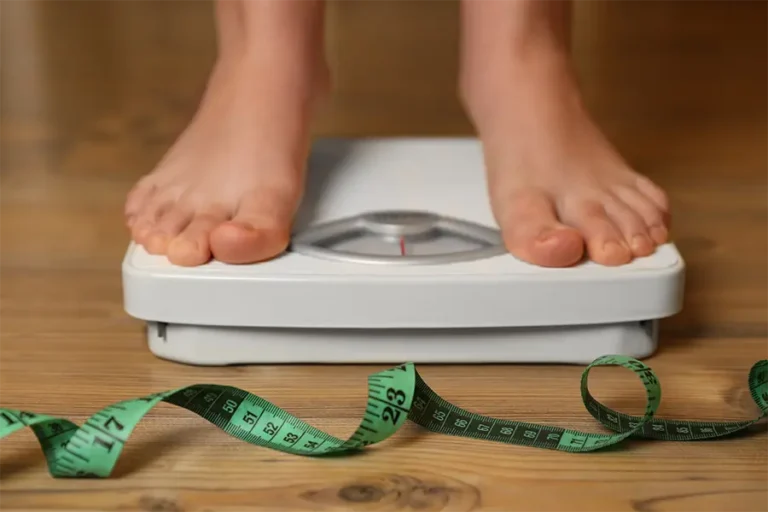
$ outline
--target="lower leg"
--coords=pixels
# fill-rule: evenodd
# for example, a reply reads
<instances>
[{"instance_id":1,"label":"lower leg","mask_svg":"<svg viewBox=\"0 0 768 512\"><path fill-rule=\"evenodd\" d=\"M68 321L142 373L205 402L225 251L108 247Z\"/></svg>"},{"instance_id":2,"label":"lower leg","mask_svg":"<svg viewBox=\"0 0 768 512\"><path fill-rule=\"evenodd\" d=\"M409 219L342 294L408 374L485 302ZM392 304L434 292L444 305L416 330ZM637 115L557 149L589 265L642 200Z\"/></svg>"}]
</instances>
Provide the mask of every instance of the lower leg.
<instances>
[{"instance_id":1,"label":"lower leg","mask_svg":"<svg viewBox=\"0 0 768 512\"><path fill-rule=\"evenodd\" d=\"M629 167L594 123L583 104L568 53L570 34L570 3L566 1L517 0L513 1L464 0L462 6L461 84L462 98L484 145L491 203L509 250L522 259L543 266L568 266L582 259L585 245L588 256L599 263L614 265L625 263L635 257L648 255L667 239L668 207L665 195L658 187Z\"/></svg>"},{"instance_id":2,"label":"lower leg","mask_svg":"<svg viewBox=\"0 0 768 512\"><path fill-rule=\"evenodd\" d=\"M199 265L214 257L227 263L248 263L272 258L287 247L293 216L303 193L304 167L309 145L309 122L315 105L327 88L328 78L323 59L322 0L217 0L216 9L219 55L203 99L194 119L154 170L139 181L130 194L126 206L126 217L135 241L154 254L166 254L173 263L184 265Z\"/></svg>"}]
</instances>

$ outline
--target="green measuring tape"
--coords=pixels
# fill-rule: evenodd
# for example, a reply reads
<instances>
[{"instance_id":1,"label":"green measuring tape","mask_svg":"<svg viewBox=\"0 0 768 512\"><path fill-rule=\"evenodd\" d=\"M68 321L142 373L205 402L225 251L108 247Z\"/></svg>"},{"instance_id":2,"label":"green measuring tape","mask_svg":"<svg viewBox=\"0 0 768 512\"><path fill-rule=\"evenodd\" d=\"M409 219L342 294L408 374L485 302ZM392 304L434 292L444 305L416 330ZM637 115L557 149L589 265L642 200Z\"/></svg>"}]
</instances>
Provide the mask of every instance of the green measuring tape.
<instances>
[{"instance_id":1,"label":"green measuring tape","mask_svg":"<svg viewBox=\"0 0 768 512\"><path fill-rule=\"evenodd\" d=\"M589 452L617 444L631 436L665 441L693 441L722 437L745 429L768 415L768 360L760 360L752 366L748 378L749 391L761 414L753 420L730 422L696 422L653 418L661 400L661 387L653 371L640 361L625 356L603 356L589 364L581 376L581 397L589 413L615 434L587 433L557 427L493 418L469 412L442 399L422 379L411 362L368 376L368 403L361 424L351 437L345 441L318 430L266 400L235 387L212 384L198 384L113 404L94 414L80 427L68 420L24 411L0 408L0 439L26 426L31 427L40 442L51 474L55 477L109 477L123 448L135 426L156 404L163 402L174 404L197 414L231 435L248 443L298 455L313 456L348 453L388 439L408 420L436 433L567 452ZM597 366L619 366L633 371L643 383L646 393L647 405L643 417L631 416L614 411L597 401L588 390L588 371Z\"/></svg>"}]
</instances>

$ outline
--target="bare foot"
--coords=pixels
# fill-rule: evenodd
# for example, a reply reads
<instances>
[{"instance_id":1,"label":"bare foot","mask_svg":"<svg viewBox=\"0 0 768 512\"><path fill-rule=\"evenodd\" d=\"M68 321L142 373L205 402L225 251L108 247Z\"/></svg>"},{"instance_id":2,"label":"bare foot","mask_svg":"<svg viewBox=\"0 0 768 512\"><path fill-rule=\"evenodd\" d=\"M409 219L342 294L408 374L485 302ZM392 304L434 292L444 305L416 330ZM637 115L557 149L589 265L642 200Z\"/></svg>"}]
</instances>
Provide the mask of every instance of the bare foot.
<instances>
[{"instance_id":1,"label":"bare foot","mask_svg":"<svg viewBox=\"0 0 768 512\"><path fill-rule=\"evenodd\" d=\"M468 60L472 75L465 79L465 100L484 145L491 203L509 252L532 264L550 267L570 266L582 260L585 255L597 263L614 266L629 263L633 258L651 255L657 246L668 241L669 207L665 193L648 179L631 169L603 135L585 110L565 52L554 44L532 40L519 50L486 57L487 63L479 63L480 57ZM493 53L485 47L486 54Z\"/></svg>"},{"instance_id":2,"label":"bare foot","mask_svg":"<svg viewBox=\"0 0 768 512\"><path fill-rule=\"evenodd\" d=\"M219 60L212 74L208 89L193 121L154 170L139 181L129 195L125 207L126 220L134 240L152 254L165 254L173 264L192 266L204 264L212 258L231 264L259 262L280 255L288 245L293 217L303 194L305 164L309 146L308 124L315 103L324 93L327 80L305 48L299 48L295 55L289 50L276 53L274 47L285 46L283 38L294 37L290 30L261 47ZM261 9L259 22L267 23L279 7L274 4L253 2L244 8Z\"/></svg>"}]
</instances>

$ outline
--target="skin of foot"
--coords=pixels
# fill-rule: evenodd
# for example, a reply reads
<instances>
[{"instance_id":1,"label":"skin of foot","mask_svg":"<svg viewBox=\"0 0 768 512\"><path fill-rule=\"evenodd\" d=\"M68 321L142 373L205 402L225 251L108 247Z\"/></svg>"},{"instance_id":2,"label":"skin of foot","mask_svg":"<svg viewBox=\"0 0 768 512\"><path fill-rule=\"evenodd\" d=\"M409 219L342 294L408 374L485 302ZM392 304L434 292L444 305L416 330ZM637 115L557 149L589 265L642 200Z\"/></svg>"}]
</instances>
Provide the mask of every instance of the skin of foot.
<instances>
[{"instance_id":1,"label":"skin of foot","mask_svg":"<svg viewBox=\"0 0 768 512\"><path fill-rule=\"evenodd\" d=\"M582 261L585 256L597 263L610 266L625 264L637 257L647 256L668 240L670 219L668 199L662 189L632 169L621 157L592 120L582 102L568 57L569 3L556 1L524 0L509 2L465 0L462 5L462 75L460 81L462 97L483 143L491 205L509 251L524 261L547 267L567 267Z\"/></svg>"},{"instance_id":2,"label":"skin of foot","mask_svg":"<svg viewBox=\"0 0 768 512\"><path fill-rule=\"evenodd\" d=\"M542 266L565 267L581 261L585 255L603 265L619 265L650 254L668 239L669 205L663 190L628 166L593 122L582 103L568 57L569 3L556 0L517 0L513 2L462 0L461 95L484 146L490 203L509 251L520 259ZM134 240L152 254L164 254L175 264L193 266L215 259L228 263L251 263L269 259L283 252L288 244L292 219L302 197L310 115L328 90L329 76L322 54L322 1L216 0L220 55L196 116L154 171L140 180L129 195L124 212Z\"/></svg>"},{"instance_id":3,"label":"skin of foot","mask_svg":"<svg viewBox=\"0 0 768 512\"><path fill-rule=\"evenodd\" d=\"M327 92L328 72L318 64L318 1L274 2L270 0L220 0L217 4L220 54L195 117L153 171L139 180L128 196L125 206L125 217L133 239L151 254L166 255L172 263L184 266L199 266L213 258L229 264L254 263L272 258L283 252L288 245L292 221L303 194L305 164L309 147L310 115Z\"/></svg>"}]
</instances>

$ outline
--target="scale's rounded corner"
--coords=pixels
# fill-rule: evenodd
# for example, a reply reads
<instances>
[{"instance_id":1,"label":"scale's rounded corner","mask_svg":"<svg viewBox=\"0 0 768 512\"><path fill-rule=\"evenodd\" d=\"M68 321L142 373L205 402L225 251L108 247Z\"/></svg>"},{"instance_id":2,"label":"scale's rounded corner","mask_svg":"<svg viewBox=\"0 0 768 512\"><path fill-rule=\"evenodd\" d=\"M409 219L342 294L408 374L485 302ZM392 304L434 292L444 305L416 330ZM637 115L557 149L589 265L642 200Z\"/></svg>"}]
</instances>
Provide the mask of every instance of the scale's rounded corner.
<instances>
[{"instance_id":1,"label":"scale's rounded corner","mask_svg":"<svg viewBox=\"0 0 768 512\"><path fill-rule=\"evenodd\" d=\"M681 312L684 306L684 297L686 277L686 263L676 246L671 241L658 248L657 254L649 258L657 258L655 264L649 269L641 268L641 272L637 274L638 278L646 279L642 275L653 276L649 281L654 283L656 290L655 296L656 310L654 317L659 319L673 316ZM646 298L650 300L650 295Z\"/></svg>"},{"instance_id":2,"label":"scale's rounded corner","mask_svg":"<svg viewBox=\"0 0 768 512\"><path fill-rule=\"evenodd\" d=\"M148 253L142 246L131 240L127 247L122 260L122 271L124 275L135 277L141 277L154 276L158 275L159 271L164 269L166 272L174 267L164 256L158 256ZM163 263L165 261L165 269Z\"/></svg>"},{"instance_id":3,"label":"scale's rounded corner","mask_svg":"<svg viewBox=\"0 0 768 512\"><path fill-rule=\"evenodd\" d=\"M126 251L121 264L122 282L123 308L126 314L138 320L147 322L151 320L149 316L145 314L147 309L152 303L149 306L146 299L152 297L152 291L156 286L155 282L157 275L148 269L139 267L135 263L135 258L138 251L143 249L132 241Z\"/></svg>"},{"instance_id":4,"label":"scale's rounded corner","mask_svg":"<svg viewBox=\"0 0 768 512\"><path fill-rule=\"evenodd\" d=\"M684 306L684 293L685 289L687 265L684 259L674 243L669 242L669 246L675 257L675 261L666 270L666 275L670 284L670 296L674 297L674 306L668 316L672 316L681 312Z\"/></svg>"},{"instance_id":5,"label":"scale's rounded corner","mask_svg":"<svg viewBox=\"0 0 768 512\"><path fill-rule=\"evenodd\" d=\"M146 272L138 268L135 264L134 260L137 252L140 247L135 242L131 241L128 245L122 260L121 267L122 274L124 279L127 278L137 277L140 275L146 275Z\"/></svg>"},{"instance_id":6,"label":"scale's rounded corner","mask_svg":"<svg viewBox=\"0 0 768 512\"><path fill-rule=\"evenodd\" d=\"M686 264L684 259L682 255L676 245L672 242L669 242L666 244L673 256L674 256L675 260L669 268L669 271L674 274L684 274L686 268Z\"/></svg>"}]
</instances>

